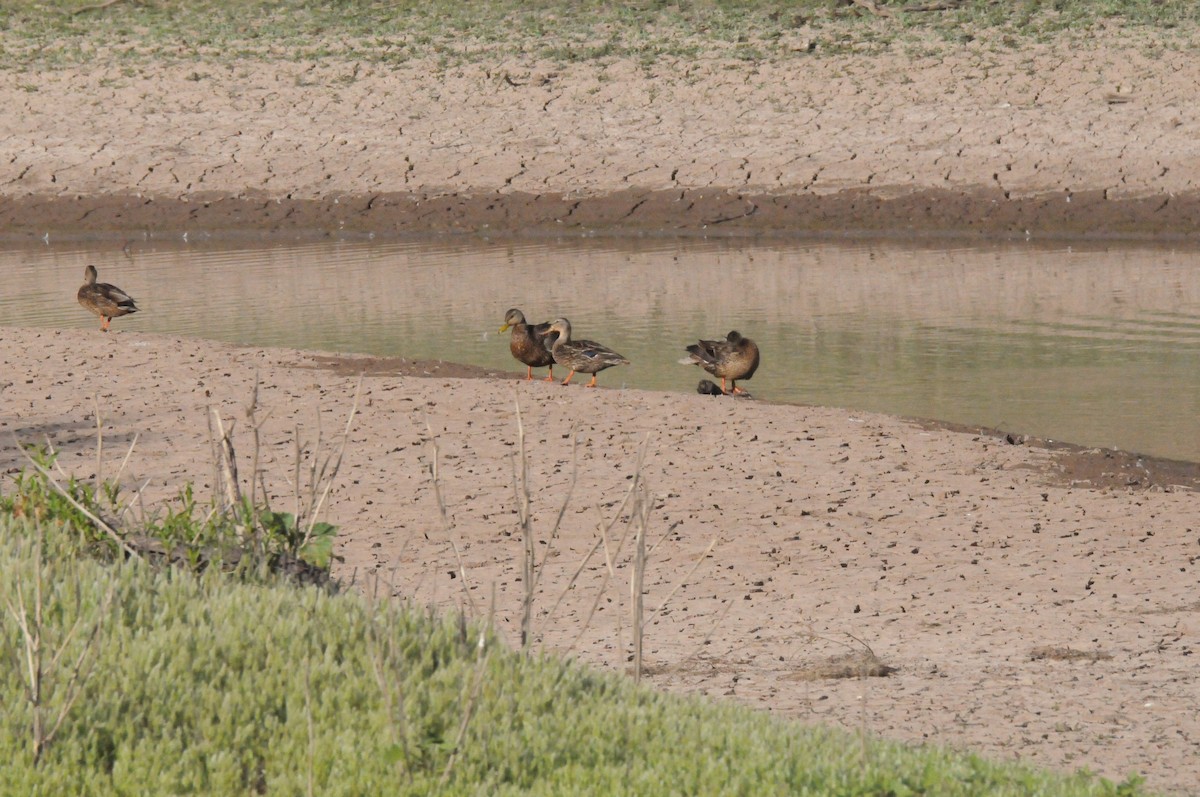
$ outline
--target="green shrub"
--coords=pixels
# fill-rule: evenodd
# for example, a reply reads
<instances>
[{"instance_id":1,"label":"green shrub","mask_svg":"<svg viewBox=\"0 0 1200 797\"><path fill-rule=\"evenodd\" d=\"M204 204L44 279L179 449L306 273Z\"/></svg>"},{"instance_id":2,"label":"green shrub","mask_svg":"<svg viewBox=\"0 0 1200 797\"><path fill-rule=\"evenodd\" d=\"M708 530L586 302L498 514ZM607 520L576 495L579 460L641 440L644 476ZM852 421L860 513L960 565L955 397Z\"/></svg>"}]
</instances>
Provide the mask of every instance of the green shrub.
<instances>
[{"instance_id":1,"label":"green shrub","mask_svg":"<svg viewBox=\"0 0 1200 797\"><path fill-rule=\"evenodd\" d=\"M295 515L252 506L246 497L229 507L213 503L204 506L196 498L191 483L183 485L175 501L159 506L151 517L133 523L123 505L119 483L104 481L99 489L72 476L54 477L54 456L40 449L29 452L33 466L14 475L12 488L0 494L0 517L33 520L49 533L48 544L55 550L67 550L111 560L127 555L143 556L200 571L213 564L228 568L235 565L240 573L252 575L262 568L273 570L298 563L310 577L315 572L328 573L337 527L325 522L297 520Z\"/></svg>"},{"instance_id":2,"label":"green shrub","mask_svg":"<svg viewBox=\"0 0 1200 797\"><path fill-rule=\"evenodd\" d=\"M36 542L52 532L27 520L0 520L0 656L8 657L0 668L0 756L5 794L255 794L389 795L732 794L1136 794L1136 782L1116 785L1081 775L1066 778L936 749L914 749L842 732L790 723L740 707L658 694L576 664L506 651L488 631L390 601L373 601L357 593L337 594L284 582L250 583L229 579L214 569L200 573L52 554ZM61 649L63 662L86 652L87 673L57 735L36 763L31 750L32 702L22 673L25 650L13 612L20 590L29 611L38 572L45 586L41 614L47 658ZM71 669L48 669L44 708L53 715ZM94 641L68 630L96 628Z\"/></svg>"}]
</instances>

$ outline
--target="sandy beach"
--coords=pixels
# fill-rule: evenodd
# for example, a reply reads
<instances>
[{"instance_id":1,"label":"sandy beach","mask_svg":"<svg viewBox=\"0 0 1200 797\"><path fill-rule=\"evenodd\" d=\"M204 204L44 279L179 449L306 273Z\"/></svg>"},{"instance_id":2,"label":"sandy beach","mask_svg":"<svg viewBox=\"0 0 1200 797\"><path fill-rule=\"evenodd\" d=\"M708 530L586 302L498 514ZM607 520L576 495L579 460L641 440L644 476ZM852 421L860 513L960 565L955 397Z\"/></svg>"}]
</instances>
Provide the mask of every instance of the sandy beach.
<instances>
[{"instance_id":1,"label":"sandy beach","mask_svg":"<svg viewBox=\"0 0 1200 797\"><path fill-rule=\"evenodd\" d=\"M94 477L97 409L103 424L104 475L113 475L137 437L121 480L151 507L193 480L204 497L213 489L210 410L231 422L245 480L255 442L244 410L259 382L260 466L273 504L293 504L296 444L305 467L334 451L360 390L342 467L324 512L339 527L337 575L360 586L378 579L412 602L464 610L517 639L520 619L519 407L537 552L544 558L534 606L536 645L610 669L630 666L630 496L640 496L651 544L645 592L647 681L659 688L735 700L789 717L1119 779L1140 772L1152 789L1191 794L1200 780L1200 714L1196 703L1198 467L839 409L642 391L550 385L460 366L249 348L121 331L4 329L0 342L0 461L9 474L24 464L16 442L51 442L69 473ZM778 232L1196 237L1200 215L1200 114L1192 104L1200 63L1189 51L1148 52L1116 34L1071 51L1035 44L1013 52L965 48L948 55L803 57L784 62L545 63L521 61L449 68L299 62L117 66L0 73L0 238L82 237L151 238L184 234L388 235L412 233ZM885 677L820 677L830 659L868 650L891 672Z\"/></svg>"}]
</instances>

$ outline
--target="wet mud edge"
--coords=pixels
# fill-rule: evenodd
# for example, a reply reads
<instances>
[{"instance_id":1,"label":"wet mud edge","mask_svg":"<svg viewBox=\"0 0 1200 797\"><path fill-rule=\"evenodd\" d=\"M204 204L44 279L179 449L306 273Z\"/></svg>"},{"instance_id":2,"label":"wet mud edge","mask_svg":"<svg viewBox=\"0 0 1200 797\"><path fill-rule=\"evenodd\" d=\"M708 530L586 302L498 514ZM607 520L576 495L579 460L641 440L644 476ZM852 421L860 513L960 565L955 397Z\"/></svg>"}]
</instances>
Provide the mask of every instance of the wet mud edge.
<instances>
[{"instance_id":1,"label":"wet mud edge","mask_svg":"<svg viewBox=\"0 0 1200 797\"><path fill-rule=\"evenodd\" d=\"M1050 454L1049 463L1043 472L1048 484L1071 488L1107 490L1177 490L1200 491L1200 463L1140 455L1135 452L1090 447L993 428L926 419L905 418L919 428L930 430L944 430L973 435L982 447L997 445L1019 445L1044 450ZM522 374L445 361L412 360L407 358L352 355L315 355L311 361L313 366L346 377L360 376L448 378L520 379ZM734 400L716 396L713 400ZM783 406L804 406L778 403Z\"/></svg>"},{"instance_id":2,"label":"wet mud edge","mask_svg":"<svg viewBox=\"0 0 1200 797\"><path fill-rule=\"evenodd\" d=\"M186 232L213 235L284 235L302 237L349 235L392 236L453 233L542 234L590 232L731 235L850 235L854 234L1063 238L1200 239L1200 193L1113 198L1105 191L1060 191L1016 198L998 189L956 190L898 188L853 188L826 194L750 194L730 189L628 190L585 196L557 193L534 194L520 192L343 194L318 198L248 194L193 194L171 197L119 194L82 196L32 195L0 197L0 239L166 237Z\"/></svg>"}]
</instances>

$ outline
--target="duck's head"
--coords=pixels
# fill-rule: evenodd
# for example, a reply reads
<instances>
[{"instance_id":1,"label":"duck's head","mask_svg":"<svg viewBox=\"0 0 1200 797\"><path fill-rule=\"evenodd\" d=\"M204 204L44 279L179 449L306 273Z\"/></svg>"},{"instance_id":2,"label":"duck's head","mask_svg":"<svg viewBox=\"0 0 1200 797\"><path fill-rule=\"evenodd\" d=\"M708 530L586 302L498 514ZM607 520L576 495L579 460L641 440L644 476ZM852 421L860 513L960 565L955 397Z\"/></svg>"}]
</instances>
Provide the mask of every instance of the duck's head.
<instances>
[{"instance_id":1,"label":"duck's head","mask_svg":"<svg viewBox=\"0 0 1200 797\"><path fill-rule=\"evenodd\" d=\"M520 324L524 324L526 320L522 312L518 308L513 308L508 310L505 316L503 324L499 331L504 332L512 327Z\"/></svg>"},{"instance_id":2,"label":"duck's head","mask_svg":"<svg viewBox=\"0 0 1200 797\"><path fill-rule=\"evenodd\" d=\"M96 266L88 264L85 269L85 282L88 284L95 284L98 277Z\"/></svg>"},{"instance_id":3,"label":"duck's head","mask_svg":"<svg viewBox=\"0 0 1200 797\"><path fill-rule=\"evenodd\" d=\"M571 332L571 326L569 320L562 318L558 318L551 323L547 333L557 333L559 340L566 341L570 340Z\"/></svg>"}]
</instances>

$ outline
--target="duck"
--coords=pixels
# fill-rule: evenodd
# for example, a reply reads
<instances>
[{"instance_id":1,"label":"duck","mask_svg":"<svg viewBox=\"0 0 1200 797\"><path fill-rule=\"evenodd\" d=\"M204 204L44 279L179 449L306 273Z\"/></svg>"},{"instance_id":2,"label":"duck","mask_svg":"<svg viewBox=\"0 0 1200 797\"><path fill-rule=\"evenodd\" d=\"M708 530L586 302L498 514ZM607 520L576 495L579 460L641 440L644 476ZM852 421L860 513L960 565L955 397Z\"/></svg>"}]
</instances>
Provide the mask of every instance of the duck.
<instances>
[{"instance_id":1,"label":"duck","mask_svg":"<svg viewBox=\"0 0 1200 797\"><path fill-rule=\"evenodd\" d=\"M555 361L549 347L553 340L553 335L550 331L550 323L528 324L522 311L516 308L507 310L503 324L498 331L502 333L511 329L510 348L513 357L527 366L527 382L533 379L532 368L537 367L548 367L548 374L544 381L554 381L553 368Z\"/></svg>"},{"instance_id":2,"label":"duck","mask_svg":"<svg viewBox=\"0 0 1200 797\"><path fill-rule=\"evenodd\" d=\"M85 269L85 281L77 293L77 299L82 306L101 318L101 331L108 332L111 319L137 312L138 308L134 299L118 287L110 284L97 282L98 274L96 266L88 264Z\"/></svg>"},{"instance_id":3,"label":"duck","mask_svg":"<svg viewBox=\"0 0 1200 797\"><path fill-rule=\"evenodd\" d=\"M735 330L729 332L724 340L701 340L685 348L690 357L679 362L686 364L697 364L709 373L721 379L721 393L727 395L749 395L745 390L736 386L737 380L750 380L760 364L760 352L756 343Z\"/></svg>"},{"instance_id":4,"label":"duck","mask_svg":"<svg viewBox=\"0 0 1200 797\"><path fill-rule=\"evenodd\" d=\"M556 363L570 369L570 374L561 382L566 386L577 371L593 375L586 387L593 388L597 386L597 373L610 367L629 363L628 359L609 348L590 340L571 341L571 325L567 319L559 318L549 324L549 332L557 335L550 348Z\"/></svg>"}]
</instances>

